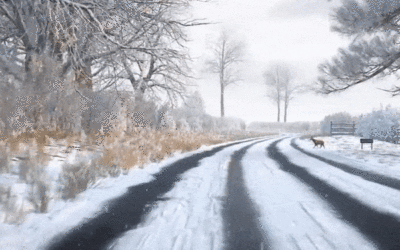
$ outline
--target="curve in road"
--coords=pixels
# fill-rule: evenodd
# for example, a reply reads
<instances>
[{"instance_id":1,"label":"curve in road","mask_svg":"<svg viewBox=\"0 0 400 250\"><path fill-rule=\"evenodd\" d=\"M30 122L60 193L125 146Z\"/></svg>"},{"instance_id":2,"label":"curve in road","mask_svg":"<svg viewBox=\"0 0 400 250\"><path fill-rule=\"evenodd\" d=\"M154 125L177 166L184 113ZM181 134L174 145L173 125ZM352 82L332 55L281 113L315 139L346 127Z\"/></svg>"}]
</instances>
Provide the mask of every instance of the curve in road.
<instances>
[{"instance_id":1,"label":"curve in road","mask_svg":"<svg viewBox=\"0 0 400 250\"><path fill-rule=\"evenodd\" d=\"M271 144L267 149L267 155L278 163L281 169L312 188L320 197L332 205L344 220L350 223L375 243L381 250L393 250L400 249L400 219L387 214L379 212L365 205L359 201L341 192L332 186L319 179L311 174L303 168L289 161L287 157L279 151L276 145L284 139L281 139Z\"/></svg>"},{"instance_id":2,"label":"curve in road","mask_svg":"<svg viewBox=\"0 0 400 250\"><path fill-rule=\"evenodd\" d=\"M154 175L155 179L153 181L130 187L127 192L123 195L110 201L107 205L107 211L88 221L83 224L76 227L65 234L54 238L46 249L50 250L68 250L72 249L76 250L83 249L88 250L93 249L105 249L116 239L126 232L136 227L156 202L162 200L161 196L171 190L175 183L179 181L182 174L187 171L198 166L200 160L213 155L227 147L251 141L257 139L249 139L251 140L242 141L220 146L208 151L192 155L192 156L179 160L165 168L160 172Z\"/></svg>"}]
</instances>

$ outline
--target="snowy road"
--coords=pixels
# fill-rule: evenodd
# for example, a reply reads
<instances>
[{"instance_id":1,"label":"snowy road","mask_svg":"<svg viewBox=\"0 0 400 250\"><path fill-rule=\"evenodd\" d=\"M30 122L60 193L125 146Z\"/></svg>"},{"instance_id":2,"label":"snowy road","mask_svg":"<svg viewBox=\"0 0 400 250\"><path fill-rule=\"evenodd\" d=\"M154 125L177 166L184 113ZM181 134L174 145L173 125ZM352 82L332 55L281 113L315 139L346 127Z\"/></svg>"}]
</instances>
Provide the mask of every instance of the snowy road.
<instances>
[{"instance_id":1,"label":"snowy road","mask_svg":"<svg viewBox=\"0 0 400 250\"><path fill-rule=\"evenodd\" d=\"M152 181L130 187L126 193L107 203L107 209L99 215L55 238L47 245L46 249L224 249L322 249L383 249L391 250L400 249L400 180L359 165L345 158L328 159L300 147L293 138L265 138L258 140L238 143L222 146L178 160L155 174Z\"/></svg>"}]
</instances>

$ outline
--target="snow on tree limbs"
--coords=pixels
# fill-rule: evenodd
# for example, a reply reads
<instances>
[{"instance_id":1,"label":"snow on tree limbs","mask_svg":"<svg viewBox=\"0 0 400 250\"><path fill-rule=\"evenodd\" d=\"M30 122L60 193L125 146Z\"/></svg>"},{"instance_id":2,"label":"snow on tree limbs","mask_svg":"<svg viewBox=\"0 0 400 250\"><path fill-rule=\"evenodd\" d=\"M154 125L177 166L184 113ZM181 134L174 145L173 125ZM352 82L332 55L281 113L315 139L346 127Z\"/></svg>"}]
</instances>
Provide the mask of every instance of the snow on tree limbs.
<instances>
[{"instance_id":1,"label":"snow on tree limbs","mask_svg":"<svg viewBox=\"0 0 400 250\"><path fill-rule=\"evenodd\" d=\"M11 75L16 79L22 82L31 79L29 72L32 56L37 60L54 59L52 64L57 66L57 77L65 78L68 74L72 72L77 74L76 80L88 78L101 89L110 87L111 79L114 83L129 80L134 88L139 90L157 88L170 94L183 93L185 84L182 79L188 76L186 63L188 56L183 44L187 40L183 27L205 24L195 20L182 19L179 13L188 6L191 0L163 1L120 1L89 0L84 2L75 0L54 0L50 1L34 0L0 0L0 73Z\"/></svg>"},{"instance_id":2,"label":"snow on tree limbs","mask_svg":"<svg viewBox=\"0 0 400 250\"><path fill-rule=\"evenodd\" d=\"M376 77L382 77L393 74L400 69L400 64L399 60L400 56L399 38L400 32L399 20L400 16L400 2L387 0L379 1L378 5L376 1L368 0L362 2L351 0L345 0L341 7L337 8L333 15L334 23L332 30L347 36L354 38L348 48L339 50L339 55L333 58L331 62L322 63L319 68L321 74L317 83L317 92L328 94L342 91ZM390 89L385 91L391 92L393 96L400 95L400 86L394 86Z\"/></svg>"},{"instance_id":3,"label":"snow on tree limbs","mask_svg":"<svg viewBox=\"0 0 400 250\"><path fill-rule=\"evenodd\" d=\"M155 1L89 0L85 1L77 0L0 0L0 88L13 87L16 96L35 96L36 100L41 100L41 105L47 106L46 101L53 98L57 104L69 95L76 94L90 96L99 92L130 83L134 91L148 94L155 98L160 96L168 98L172 102L183 95L189 78L188 53L184 45L186 40L185 27L203 24L198 20L192 20L182 15L183 11L187 9L189 3L198 0L163 0ZM13 85L9 87L4 79L10 79ZM37 106L34 110L53 110Z\"/></svg>"}]
</instances>

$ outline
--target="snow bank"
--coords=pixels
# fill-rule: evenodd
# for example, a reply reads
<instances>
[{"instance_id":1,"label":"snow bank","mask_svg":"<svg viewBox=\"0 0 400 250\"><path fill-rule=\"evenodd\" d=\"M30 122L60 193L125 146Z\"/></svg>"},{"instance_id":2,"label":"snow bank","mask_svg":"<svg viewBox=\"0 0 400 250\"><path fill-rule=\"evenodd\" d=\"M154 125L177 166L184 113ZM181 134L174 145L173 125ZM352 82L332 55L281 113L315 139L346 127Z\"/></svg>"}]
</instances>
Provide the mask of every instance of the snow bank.
<instances>
[{"instance_id":1,"label":"snow bank","mask_svg":"<svg viewBox=\"0 0 400 250\"><path fill-rule=\"evenodd\" d=\"M328 136L315 138L324 140L326 149L314 148L314 144L309 138L297 139L294 141L302 148L310 152L318 154L326 158L336 161L341 162L344 156L350 160L351 160L351 165L360 168L360 169L373 171L391 176L400 178L400 145L390 143L376 140L374 140L373 146L373 150L371 150L370 144L364 144L363 149L361 149L360 138L358 137L347 135L338 135L336 136Z\"/></svg>"}]
</instances>

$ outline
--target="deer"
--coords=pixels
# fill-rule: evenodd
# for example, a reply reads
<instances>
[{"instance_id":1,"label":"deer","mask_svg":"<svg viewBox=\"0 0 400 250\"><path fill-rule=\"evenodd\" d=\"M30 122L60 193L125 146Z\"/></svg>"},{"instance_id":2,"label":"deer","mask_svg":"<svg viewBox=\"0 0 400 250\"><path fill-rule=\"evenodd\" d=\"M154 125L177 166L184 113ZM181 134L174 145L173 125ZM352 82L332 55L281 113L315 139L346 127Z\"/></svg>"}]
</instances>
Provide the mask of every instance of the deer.
<instances>
[{"instance_id":1,"label":"deer","mask_svg":"<svg viewBox=\"0 0 400 250\"><path fill-rule=\"evenodd\" d=\"M320 148L322 148L322 145L325 149L324 142L323 140L317 140L312 137L309 139L313 141L315 145L314 148L319 145L320 145Z\"/></svg>"}]
</instances>

